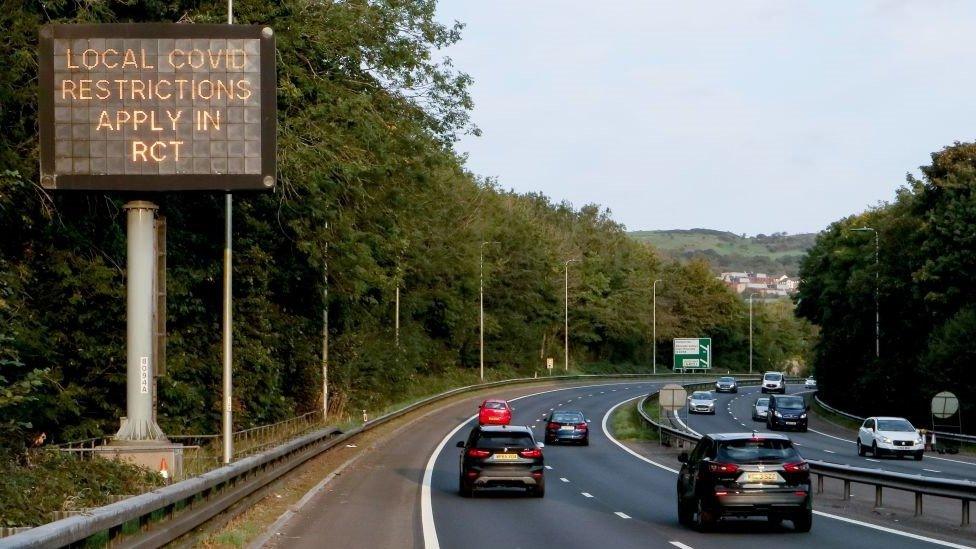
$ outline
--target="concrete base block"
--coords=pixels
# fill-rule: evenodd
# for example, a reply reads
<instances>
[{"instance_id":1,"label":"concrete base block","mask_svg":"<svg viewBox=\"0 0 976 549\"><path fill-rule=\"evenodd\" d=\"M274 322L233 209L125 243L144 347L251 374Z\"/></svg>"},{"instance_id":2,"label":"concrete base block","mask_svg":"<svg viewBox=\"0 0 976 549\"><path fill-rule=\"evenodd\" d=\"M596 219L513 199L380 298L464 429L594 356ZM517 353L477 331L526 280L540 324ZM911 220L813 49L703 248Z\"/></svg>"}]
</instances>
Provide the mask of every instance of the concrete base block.
<instances>
[{"instance_id":1,"label":"concrete base block","mask_svg":"<svg viewBox=\"0 0 976 549\"><path fill-rule=\"evenodd\" d=\"M99 446L94 449L95 454L103 458L123 460L159 473L165 460L167 475L170 480L180 480L184 479L183 462L183 444L144 442L146 443L118 441L109 445Z\"/></svg>"}]
</instances>

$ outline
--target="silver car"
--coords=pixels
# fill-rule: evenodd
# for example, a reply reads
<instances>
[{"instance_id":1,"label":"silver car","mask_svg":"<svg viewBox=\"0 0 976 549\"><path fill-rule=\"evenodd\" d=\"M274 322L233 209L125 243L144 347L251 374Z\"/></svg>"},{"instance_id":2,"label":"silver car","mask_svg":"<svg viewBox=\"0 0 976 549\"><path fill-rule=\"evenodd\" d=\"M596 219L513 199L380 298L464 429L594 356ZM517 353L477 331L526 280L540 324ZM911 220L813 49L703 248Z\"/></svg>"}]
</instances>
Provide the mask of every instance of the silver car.
<instances>
[{"instance_id":1,"label":"silver car","mask_svg":"<svg viewBox=\"0 0 976 549\"><path fill-rule=\"evenodd\" d=\"M755 401L752 412L752 419L755 421L765 421L767 417L768 411L769 397L761 397Z\"/></svg>"},{"instance_id":2,"label":"silver car","mask_svg":"<svg viewBox=\"0 0 976 549\"><path fill-rule=\"evenodd\" d=\"M688 397L689 403L689 413L696 413L715 414L715 405L716 399L710 391L695 391L692 395Z\"/></svg>"}]
</instances>

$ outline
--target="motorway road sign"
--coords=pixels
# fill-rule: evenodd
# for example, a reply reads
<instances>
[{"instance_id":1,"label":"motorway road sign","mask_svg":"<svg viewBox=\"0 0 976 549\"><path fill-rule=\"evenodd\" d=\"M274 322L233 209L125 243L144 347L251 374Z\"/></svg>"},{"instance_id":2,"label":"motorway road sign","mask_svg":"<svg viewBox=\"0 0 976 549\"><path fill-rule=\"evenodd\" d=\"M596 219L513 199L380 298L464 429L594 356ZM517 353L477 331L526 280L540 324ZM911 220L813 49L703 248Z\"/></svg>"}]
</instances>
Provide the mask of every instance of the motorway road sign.
<instances>
[{"instance_id":1,"label":"motorway road sign","mask_svg":"<svg viewBox=\"0 0 976 549\"><path fill-rule=\"evenodd\" d=\"M666 411L675 411L679 410L686 404L687 392L681 385L673 384L668 384L661 388L659 392L659 401L660 407Z\"/></svg>"},{"instance_id":2,"label":"motorway road sign","mask_svg":"<svg viewBox=\"0 0 976 549\"><path fill-rule=\"evenodd\" d=\"M673 371L702 370L711 369L711 338L677 338L673 340Z\"/></svg>"}]
</instances>

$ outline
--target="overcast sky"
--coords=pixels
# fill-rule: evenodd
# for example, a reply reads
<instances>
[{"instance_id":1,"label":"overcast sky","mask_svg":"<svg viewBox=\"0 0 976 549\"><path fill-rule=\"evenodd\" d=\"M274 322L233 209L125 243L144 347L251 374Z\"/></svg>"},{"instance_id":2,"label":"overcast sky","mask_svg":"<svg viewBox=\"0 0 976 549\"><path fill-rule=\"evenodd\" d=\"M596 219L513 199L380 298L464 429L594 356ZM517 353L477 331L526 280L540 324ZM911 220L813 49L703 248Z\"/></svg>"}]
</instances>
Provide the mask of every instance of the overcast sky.
<instances>
[{"instance_id":1,"label":"overcast sky","mask_svg":"<svg viewBox=\"0 0 976 549\"><path fill-rule=\"evenodd\" d=\"M749 233L818 231L834 220L892 198L907 173L928 162L930 153L956 140L972 141L976 108L976 2L966 0L786 1L514 0L440 0L439 19L466 23L461 43L445 51L459 69L473 76L474 119L484 136L463 138L457 149L469 154L469 168L480 175L497 176L502 187L524 192L539 191L578 207L590 202L605 205L629 230L703 227Z\"/></svg>"}]
</instances>

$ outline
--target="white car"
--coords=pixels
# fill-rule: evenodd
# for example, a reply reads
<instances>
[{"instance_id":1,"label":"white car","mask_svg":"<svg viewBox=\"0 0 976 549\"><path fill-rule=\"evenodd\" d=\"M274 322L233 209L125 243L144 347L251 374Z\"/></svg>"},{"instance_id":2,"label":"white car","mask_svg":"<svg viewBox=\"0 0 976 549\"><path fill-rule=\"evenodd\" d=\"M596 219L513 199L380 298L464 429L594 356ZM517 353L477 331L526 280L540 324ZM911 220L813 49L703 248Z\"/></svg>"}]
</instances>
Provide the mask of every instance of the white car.
<instances>
[{"instance_id":1,"label":"white car","mask_svg":"<svg viewBox=\"0 0 976 549\"><path fill-rule=\"evenodd\" d=\"M715 414L715 405L716 399L710 391L695 391L692 395L688 397L689 404L688 405L690 413L698 413Z\"/></svg>"},{"instance_id":2,"label":"white car","mask_svg":"<svg viewBox=\"0 0 976 549\"><path fill-rule=\"evenodd\" d=\"M784 374L779 372L766 372L763 377L761 389L761 393L786 393L786 386Z\"/></svg>"},{"instance_id":3,"label":"white car","mask_svg":"<svg viewBox=\"0 0 976 549\"><path fill-rule=\"evenodd\" d=\"M864 456L869 450L876 458L885 453L898 456L905 455L911 455L917 460L923 460L924 444L923 436L917 431L907 419L896 417L870 417L865 420L859 430L856 444L859 456Z\"/></svg>"},{"instance_id":4,"label":"white car","mask_svg":"<svg viewBox=\"0 0 976 549\"><path fill-rule=\"evenodd\" d=\"M815 378L813 377L809 377L805 380L804 384L804 388L807 389L816 389L817 387L817 383Z\"/></svg>"}]
</instances>

